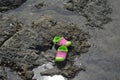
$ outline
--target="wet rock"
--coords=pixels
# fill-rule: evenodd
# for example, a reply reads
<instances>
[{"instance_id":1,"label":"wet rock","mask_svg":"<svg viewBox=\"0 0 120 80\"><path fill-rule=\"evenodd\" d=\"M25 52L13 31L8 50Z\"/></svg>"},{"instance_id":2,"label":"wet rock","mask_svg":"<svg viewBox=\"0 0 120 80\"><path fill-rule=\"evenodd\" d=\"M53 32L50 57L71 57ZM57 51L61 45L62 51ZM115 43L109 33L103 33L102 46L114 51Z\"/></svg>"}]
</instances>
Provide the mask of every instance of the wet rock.
<instances>
[{"instance_id":1,"label":"wet rock","mask_svg":"<svg viewBox=\"0 0 120 80\"><path fill-rule=\"evenodd\" d=\"M5 68L1 66L0 67L0 80L7 80L7 75L5 71Z\"/></svg>"},{"instance_id":2,"label":"wet rock","mask_svg":"<svg viewBox=\"0 0 120 80\"><path fill-rule=\"evenodd\" d=\"M81 52L84 46L84 48L89 48L90 46L88 43L89 34L88 32L84 32L83 30L77 28L77 26L72 23L68 23L58 22L55 24L54 25L53 21L56 22L50 18L52 17L47 16L46 18L44 17L41 18L33 22L33 26L32 26L35 31L42 36L44 40L44 44L50 44L53 42L51 41L54 37L55 36L62 36L66 38L68 40L72 41L73 45L72 43L72 47L69 47L73 49L70 49L70 52L74 51L72 52L76 53L78 52L81 53ZM87 44L84 44L85 43Z\"/></svg>"},{"instance_id":3,"label":"wet rock","mask_svg":"<svg viewBox=\"0 0 120 80\"><path fill-rule=\"evenodd\" d=\"M14 48L15 49L7 48L1 48L0 50L0 54L1 64L0 65L4 66L2 65L9 67L13 70L17 72L22 78L26 80L28 77L25 76L28 76L24 74L26 74L28 70L32 70L32 68L35 64L34 63L38 56L34 55L34 53L30 51L30 54L29 51L25 50L21 50Z\"/></svg>"},{"instance_id":4,"label":"wet rock","mask_svg":"<svg viewBox=\"0 0 120 80\"><path fill-rule=\"evenodd\" d=\"M69 60L67 64L63 63L65 62L59 63L57 63L54 68L50 69L47 70L40 73L42 75L48 75L52 76L57 74L58 75L62 75L67 78L74 78L77 73L82 70L84 71L86 69L84 67L75 65L74 64L73 62L69 62ZM64 65L64 66L63 67L63 65Z\"/></svg>"},{"instance_id":5,"label":"wet rock","mask_svg":"<svg viewBox=\"0 0 120 80\"><path fill-rule=\"evenodd\" d=\"M16 72L17 71L14 71L7 67L4 67L7 75L5 76L7 76L7 80L22 80L18 75Z\"/></svg>"},{"instance_id":6,"label":"wet rock","mask_svg":"<svg viewBox=\"0 0 120 80\"><path fill-rule=\"evenodd\" d=\"M7 17L1 17L0 22L0 45L1 47L4 43L6 41L10 38L18 31L21 29L21 23L18 22L16 18L12 16L13 17L9 17L5 16Z\"/></svg>"},{"instance_id":7,"label":"wet rock","mask_svg":"<svg viewBox=\"0 0 120 80\"><path fill-rule=\"evenodd\" d=\"M32 71L27 71L25 74L28 80L29 78L29 80L32 79L33 75L34 75Z\"/></svg>"},{"instance_id":8,"label":"wet rock","mask_svg":"<svg viewBox=\"0 0 120 80\"><path fill-rule=\"evenodd\" d=\"M111 21L111 18L107 15L109 14L113 11L112 10L109 5L107 1L108 0L70 0L66 3L65 4L65 8L71 11L75 11L79 13L81 14L79 15L82 15L87 18L88 22L87 25L89 25L93 27L97 27L102 28L101 26L104 24L105 24Z\"/></svg>"},{"instance_id":9,"label":"wet rock","mask_svg":"<svg viewBox=\"0 0 120 80\"><path fill-rule=\"evenodd\" d=\"M80 56L81 53L86 52L87 52L90 46L90 43L89 45L87 38L88 40L89 35L90 34L86 33L80 29L77 28L77 26L71 23L56 22L56 23L57 24L53 24L54 20L49 16L46 17L42 17L39 19L33 22L33 26L32 26L35 31L42 36L44 40L43 42L47 45L53 43L50 41L54 38L53 37L57 35L62 36L69 40L73 43L71 47L69 47L69 50L67 60L64 62L67 62L67 64L65 63L59 63L55 64L56 68L55 68L51 70L51 69L41 73L43 75L51 75L60 74L68 78L70 78L74 77L77 73L78 72L84 69L76 65L72 65L74 64L74 61L75 57ZM49 50L45 50L43 54L41 53L45 58L49 59L50 60L47 60L52 62L54 59L56 52L51 49ZM57 45L56 44L55 49L57 49ZM52 57L51 54L54 54ZM34 49L36 49L35 47ZM38 50L40 50L39 48Z\"/></svg>"},{"instance_id":10,"label":"wet rock","mask_svg":"<svg viewBox=\"0 0 120 80\"><path fill-rule=\"evenodd\" d=\"M5 31L12 32L11 37L6 40L7 39L4 39L0 47L0 58L1 62L0 65L10 67L10 68L18 73L18 75L20 75L22 79L26 80L30 80L30 79L33 75L32 69L36 67L46 63L51 62L55 64L55 68L56 67L59 65L54 63L54 59L56 52L57 45L53 47L52 39L57 35L62 36L69 40L73 43L71 47L69 47L70 53L67 58L67 63L73 64L74 62L74 58L77 56L81 56L79 55L83 52L82 50L86 49L87 52L90 46L88 43L88 41L89 33L87 33L82 30L77 28L77 26L71 23L58 22L54 20L53 19L51 16L43 16L33 22L32 26L27 27L24 25L20 25L21 27L20 29L16 30L16 24L15 26L10 28L11 29L5 29L4 30L0 32L2 33ZM81 68L78 67L80 66L71 65L71 67L65 68L67 65L66 63L64 66L60 66L63 68L56 68L56 70L58 70L62 69L63 70L62 72L64 73L59 73L67 77L72 76L73 76L78 72L79 72ZM4 36L1 36L1 38L8 35L4 34ZM14 31L8 31L12 29ZM6 25L5 27L7 27Z\"/></svg>"},{"instance_id":11,"label":"wet rock","mask_svg":"<svg viewBox=\"0 0 120 80\"><path fill-rule=\"evenodd\" d=\"M27 0L0 0L0 12L6 11L12 9L14 9L18 7L26 1Z\"/></svg>"}]
</instances>

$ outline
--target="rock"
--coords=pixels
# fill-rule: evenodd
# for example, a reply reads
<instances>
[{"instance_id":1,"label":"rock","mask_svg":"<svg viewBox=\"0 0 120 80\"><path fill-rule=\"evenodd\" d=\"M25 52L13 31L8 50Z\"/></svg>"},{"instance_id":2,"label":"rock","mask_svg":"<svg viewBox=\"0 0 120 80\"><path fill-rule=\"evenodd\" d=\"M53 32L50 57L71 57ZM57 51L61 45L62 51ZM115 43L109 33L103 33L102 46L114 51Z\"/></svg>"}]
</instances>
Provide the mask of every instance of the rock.
<instances>
[{"instance_id":1,"label":"rock","mask_svg":"<svg viewBox=\"0 0 120 80\"><path fill-rule=\"evenodd\" d=\"M82 50L86 49L87 52L90 46L88 44L88 39L89 33L85 32L82 30L77 28L77 26L71 23L58 22L55 20L50 16L41 16L41 17L33 22L32 26L27 27L24 25L18 24L16 25L10 24L11 28L9 29L4 28L4 27L8 27L8 25L6 26L7 25L0 26L4 29L0 32L4 34L4 35L0 37L3 38L2 43L0 47L0 57L1 63L0 65L5 65L3 66L9 67L13 70L17 72L24 80L29 80L31 79L33 75L31 71L30 73L28 72L33 70L32 69L38 66L42 65L46 63L51 62L55 64L55 67L59 67L57 66L59 65L54 63L54 59L56 52L57 45L56 45L53 50L53 46L52 39L57 35L62 36L69 40L73 43L71 47L69 47L70 52L67 54L69 54L66 61L67 61L67 63L73 64L74 62L75 57L81 54L82 52ZM62 71L63 73L60 72L60 74L64 75L65 77L74 76L75 76L76 73L80 71L81 68L77 67L79 66L72 65L71 68L69 67L65 69L63 69L64 68L68 65L66 64L63 65L65 66L61 65L61 68L56 68L56 71L53 71L56 73L57 69L58 71L62 69L64 71ZM11 35L10 37L4 38L4 36L9 36L7 35ZM6 21L9 25L9 21L8 22ZM11 23L11 20L10 22ZM14 24L14 21L13 22ZM79 54L76 54L77 53Z\"/></svg>"},{"instance_id":2,"label":"rock","mask_svg":"<svg viewBox=\"0 0 120 80\"><path fill-rule=\"evenodd\" d=\"M6 41L12 37L15 33L21 29L21 25L18 21L17 23L17 20L14 16L10 17L6 17L8 16L4 17L1 17L0 22L1 26L0 24L0 45L1 47L4 43Z\"/></svg>"},{"instance_id":3,"label":"rock","mask_svg":"<svg viewBox=\"0 0 120 80\"><path fill-rule=\"evenodd\" d=\"M5 71L4 67L0 66L0 80L7 80L7 75Z\"/></svg>"},{"instance_id":4,"label":"rock","mask_svg":"<svg viewBox=\"0 0 120 80\"><path fill-rule=\"evenodd\" d=\"M33 22L33 26L32 26L35 31L39 34L41 34L41 35L44 39L44 43L48 44L46 43L50 44L52 39L55 37L53 36L59 35L57 36L62 36L71 41L72 41L73 45L72 43L72 47L75 48L70 51L72 52L72 50L75 52L79 52L80 54L81 48L81 44L82 46L83 42L86 42L86 46L85 44L84 47L87 46L85 47L89 46L87 44L87 39L89 35L89 33L85 32L82 30L77 28L77 26L71 23L67 23L57 22L56 25L53 26L52 20L53 21L55 21L50 18L52 17L46 17L48 18L43 17Z\"/></svg>"},{"instance_id":5,"label":"rock","mask_svg":"<svg viewBox=\"0 0 120 80\"><path fill-rule=\"evenodd\" d=\"M34 75L32 71L27 71L25 74L28 80L29 79L30 80L30 78L31 80Z\"/></svg>"},{"instance_id":6,"label":"rock","mask_svg":"<svg viewBox=\"0 0 120 80\"><path fill-rule=\"evenodd\" d=\"M101 26L111 21L111 18L107 15L113 12L112 11L112 10L108 4L107 0L69 0L68 2L64 4L66 9L70 10L71 11L75 11L79 13L81 14L79 15L82 15L87 18L88 22L87 25L89 25L93 27L97 27L102 28Z\"/></svg>"},{"instance_id":7,"label":"rock","mask_svg":"<svg viewBox=\"0 0 120 80\"><path fill-rule=\"evenodd\" d=\"M74 63L75 62L71 62L67 61L67 64L62 62L63 63L58 63L54 66L57 66L51 69L49 69L40 73L42 75L48 75L52 76L57 74L58 75L62 75L67 78L74 78L77 73L82 70L84 71L84 67L80 66L82 67L78 67L77 65L73 65ZM63 65L64 65L64 66L63 67Z\"/></svg>"},{"instance_id":8,"label":"rock","mask_svg":"<svg viewBox=\"0 0 120 80\"><path fill-rule=\"evenodd\" d=\"M26 80L28 77L25 76L27 75L24 75L25 72L29 70L33 70L32 69L35 64L36 66L35 61L38 57L35 53L35 56L34 53L30 51L30 54L28 50L26 54L26 50L25 53L23 49L21 53L21 50L17 49L13 48L15 49L6 48L8 49L4 48L1 48L0 50L0 54L1 64L0 65L5 65L3 66L9 67L13 70L19 73L19 74L22 78Z\"/></svg>"}]
</instances>

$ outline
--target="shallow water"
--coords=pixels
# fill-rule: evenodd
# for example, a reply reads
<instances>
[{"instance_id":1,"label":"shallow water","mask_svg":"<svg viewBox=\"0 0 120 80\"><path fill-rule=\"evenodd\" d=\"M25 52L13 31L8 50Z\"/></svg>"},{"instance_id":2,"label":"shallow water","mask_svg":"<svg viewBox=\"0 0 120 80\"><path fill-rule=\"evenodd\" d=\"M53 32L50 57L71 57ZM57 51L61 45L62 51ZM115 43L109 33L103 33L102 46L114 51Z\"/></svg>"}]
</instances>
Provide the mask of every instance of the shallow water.
<instances>
[{"instance_id":1,"label":"shallow water","mask_svg":"<svg viewBox=\"0 0 120 80\"><path fill-rule=\"evenodd\" d=\"M87 68L86 71L82 72L81 72L72 80L120 80L120 42L120 20L120 1L118 0L109 0L109 2L111 5L113 9L113 13L110 16L112 17L113 21L105 25L104 24L104 29L101 29L93 28L89 26L83 26L86 22L86 18L80 15L75 12L71 12L66 10L63 6L62 4L68 0L44 0L46 4L46 6L45 6L40 9L37 9L33 6L39 2L44 1L42 0L28 0L28 1L18 8L17 9L6 12L5 14L10 15L16 15L19 19L21 21L25 23L23 24L30 25L31 25L31 22L37 18L42 15L51 15L57 20L67 22L72 22L77 25L78 25L78 27L90 32L91 38L89 40L92 46L91 47L88 53L82 55L80 59L75 62L78 63L83 63L86 67ZM37 76L38 80L46 80L48 79L45 78L51 78L49 80L53 80L52 77L43 77ZM64 80L64 78L63 77L59 76L57 76L63 78L59 80ZM39 68L42 70L44 70L44 68ZM35 73L38 74L38 72Z\"/></svg>"}]
</instances>

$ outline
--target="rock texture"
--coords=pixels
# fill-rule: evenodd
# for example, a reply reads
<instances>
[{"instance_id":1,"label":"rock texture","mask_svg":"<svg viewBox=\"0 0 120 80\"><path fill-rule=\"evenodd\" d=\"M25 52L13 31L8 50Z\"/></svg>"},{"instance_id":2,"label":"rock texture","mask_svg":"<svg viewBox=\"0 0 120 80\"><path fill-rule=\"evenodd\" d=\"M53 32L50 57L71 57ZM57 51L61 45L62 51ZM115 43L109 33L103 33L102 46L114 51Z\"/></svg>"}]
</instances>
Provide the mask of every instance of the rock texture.
<instances>
[{"instance_id":1,"label":"rock texture","mask_svg":"<svg viewBox=\"0 0 120 80\"><path fill-rule=\"evenodd\" d=\"M5 71L5 68L1 66L0 67L0 80L7 80L7 75Z\"/></svg>"},{"instance_id":2,"label":"rock texture","mask_svg":"<svg viewBox=\"0 0 120 80\"><path fill-rule=\"evenodd\" d=\"M53 51L52 48L53 45L52 42L53 37L57 35L62 36L63 36L69 40L73 43L71 47L69 48L70 50L67 60L65 60L72 66L70 67L66 67L67 65L66 63L65 66L61 66L62 68L56 68L56 70L59 70L63 68L63 72L65 73L58 73L63 75L66 77L71 76L71 77L75 76L76 73L81 70L81 67L80 67L76 65L72 65L74 62L74 58L78 56L80 56L81 53L86 52L87 52L90 46L87 39L88 39L89 35L89 34L80 29L77 28L76 25L75 25L71 23L58 22L54 20L53 19L51 16L43 16L38 19L34 21L32 26L26 26L19 22L15 19L9 17L5 18L2 19L5 19L0 21L3 25L1 25L1 33L0 56L0 65L3 66L9 67L13 70L17 72L24 80L31 80L33 76L33 74L32 69L37 66L50 62L50 61L54 63L54 59L56 52ZM59 65L59 63L58 63L54 65L56 66L55 67ZM8 24L3 24L6 23ZM71 74L72 72L72 76ZM57 48L57 45L56 46Z\"/></svg>"},{"instance_id":3,"label":"rock texture","mask_svg":"<svg viewBox=\"0 0 120 80\"><path fill-rule=\"evenodd\" d=\"M108 4L107 0L70 0L66 3L65 4L65 8L71 11L75 11L79 13L81 15L82 15L87 18L88 23L86 24L92 26L92 27L96 27L103 28L101 27L104 23L105 24L111 21L111 18L107 15L109 14L113 11L112 10Z\"/></svg>"}]
</instances>

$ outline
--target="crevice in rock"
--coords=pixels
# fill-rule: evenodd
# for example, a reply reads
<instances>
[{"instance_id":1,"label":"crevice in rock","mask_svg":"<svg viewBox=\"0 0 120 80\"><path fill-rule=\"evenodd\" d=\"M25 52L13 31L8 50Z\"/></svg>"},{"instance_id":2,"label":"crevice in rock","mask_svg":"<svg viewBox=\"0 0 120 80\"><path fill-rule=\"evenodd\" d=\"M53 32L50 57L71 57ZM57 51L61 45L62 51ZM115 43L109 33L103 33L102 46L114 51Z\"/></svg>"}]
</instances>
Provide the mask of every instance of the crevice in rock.
<instances>
[{"instance_id":1,"label":"crevice in rock","mask_svg":"<svg viewBox=\"0 0 120 80\"><path fill-rule=\"evenodd\" d=\"M1 48L4 44L5 43L13 36L15 36L13 35L17 33L16 32L12 35L8 35L6 39L2 42L1 42L0 46Z\"/></svg>"},{"instance_id":2,"label":"crevice in rock","mask_svg":"<svg viewBox=\"0 0 120 80\"><path fill-rule=\"evenodd\" d=\"M9 42L9 38L10 40L16 33L20 31L23 26L21 23L17 22L13 23L15 24L11 24L15 27L13 27L13 31L9 31L8 29L9 34L4 34L3 38L5 36L6 36L3 41L0 42L0 47L2 47L8 40ZM7 31L7 30L6 29L6 31Z\"/></svg>"},{"instance_id":3,"label":"crevice in rock","mask_svg":"<svg viewBox=\"0 0 120 80\"><path fill-rule=\"evenodd\" d=\"M18 7L23 4L26 0L0 0L0 12L4 12L10 10L10 9L14 9Z\"/></svg>"}]
</instances>

